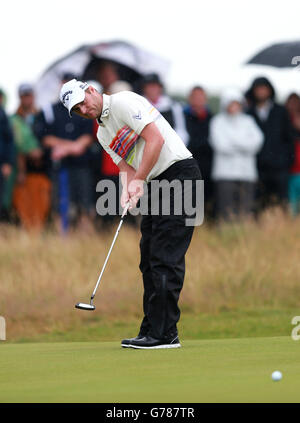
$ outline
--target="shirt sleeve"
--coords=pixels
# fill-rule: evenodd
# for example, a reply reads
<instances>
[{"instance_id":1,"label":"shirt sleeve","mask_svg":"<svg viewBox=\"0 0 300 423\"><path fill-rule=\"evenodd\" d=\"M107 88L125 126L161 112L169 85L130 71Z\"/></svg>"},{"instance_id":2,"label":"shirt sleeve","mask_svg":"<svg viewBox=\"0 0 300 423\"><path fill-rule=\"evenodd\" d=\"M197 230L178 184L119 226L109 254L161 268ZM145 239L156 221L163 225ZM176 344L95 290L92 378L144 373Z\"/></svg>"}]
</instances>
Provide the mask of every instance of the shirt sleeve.
<instances>
[{"instance_id":1,"label":"shirt sleeve","mask_svg":"<svg viewBox=\"0 0 300 423\"><path fill-rule=\"evenodd\" d=\"M156 109L145 99L137 94L131 93L132 95L125 97L121 97L117 100L115 105L115 109L119 117L124 123L126 125L130 127L136 134L140 135L145 126L152 122L154 122Z\"/></svg>"}]
</instances>

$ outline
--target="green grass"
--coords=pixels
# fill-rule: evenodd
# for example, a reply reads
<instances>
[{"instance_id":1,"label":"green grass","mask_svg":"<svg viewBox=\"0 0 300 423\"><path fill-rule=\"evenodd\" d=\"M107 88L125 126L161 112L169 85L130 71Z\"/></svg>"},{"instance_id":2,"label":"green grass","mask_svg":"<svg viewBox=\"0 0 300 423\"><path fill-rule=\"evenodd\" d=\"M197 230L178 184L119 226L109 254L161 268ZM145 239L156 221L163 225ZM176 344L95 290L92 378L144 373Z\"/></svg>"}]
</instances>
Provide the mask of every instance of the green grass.
<instances>
[{"instance_id":1,"label":"green grass","mask_svg":"<svg viewBox=\"0 0 300 423\"><path fill-rule=\"evenodd\" d=\"M181 338L187 340L232 338L255 337L286 336L290 334L293 327L291 324L292 317L300 314L300 309L275 310L273 309L266 309L262 310L247 310L225 311L220 313L212 314L198 313L200 314L191 314L183 311L181 317L178 327ZM109 319L89 313L84 324L80 323L69 327L68 330L60 330L56 329L44 334L37 334L32 336L10 337L9 328L8 326L7 333L8 342L43 342L92 341L119 341L123 338L136 336L140 323L140 319Z\"/></svg>"},{"instance_id":2,"label":"green grass","mask_svg":"<svg viewBox=\"0 0 300 423\"><path fill-rule=\"evenodd\" d=\"M300 264L298 254L300 246L300 230L299 219L291 220L275 214L267 215L257 224L223 227L216 230L206 227L196 228L187 259L186 279L180 300L182 314L178 327L183 348L178 350L136 351L120 349L120 339L137 335L142 314L142 290L141 276L138 270L139 254L138 246L139 234L125 226L110 260L96 303L97 309L94 313L81 312L73 308L76 301L88 299L112 239L112 234L88 236L76 234L63 239L53 234L34 236L18 230L1 228L0 259L0 314L5 317L7 325L7 341L0 343L0 402L299 402L300 343L291 340L292 317L300 315ZM274 370L283 371L283 381L273 382L269 377Z\"/></svg>"},{"instance_id":3,"label":"green grass","mask_svg":"<svg viewBox=\"0 0 300 423\"><path fill-rule=\"evenodd\" d=\"M135 403L146 402L288 402L299 402L300 374L299 343L293 341L289 335L284 337L248 338L183 341L183 348L174 350L155 350L149 351L125 349L120 348L119 342L94 342L40 343L0 343L0 402L131 402ZM283 379L279 382L272 382L271 373L275 370L280 370L283 374Z\"/></svg>"}]
</instances>

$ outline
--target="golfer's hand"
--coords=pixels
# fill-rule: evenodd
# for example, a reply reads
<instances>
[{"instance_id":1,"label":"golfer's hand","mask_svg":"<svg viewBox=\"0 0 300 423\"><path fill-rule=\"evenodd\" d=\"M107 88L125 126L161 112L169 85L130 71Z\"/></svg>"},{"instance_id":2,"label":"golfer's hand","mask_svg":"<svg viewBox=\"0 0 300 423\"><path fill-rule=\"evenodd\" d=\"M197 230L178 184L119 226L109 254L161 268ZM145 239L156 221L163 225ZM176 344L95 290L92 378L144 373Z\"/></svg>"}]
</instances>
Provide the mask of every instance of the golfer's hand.
<instances>
[{"instance_id":1,"label":"golfer's hand","mask_svg":"<svg viewBox=\"0 0 300 423\"><path fill-rule=\"evenodd\" d=\"M129 201L129 196L127 190L123 188L120 200L121 204L121 208L122 206L123 210Z\"/></svg>"},{"instance_id":2,"label":"golfer's hand","mask_svg":"<svg viewBox=\"0 0 300 423\"><path fill-rule=\"evenodd\" d=\"M144 192L144 188L143 187L144 181L142 180L137 179L133 179L130 183L128 187L128 193L130 205L130 209L135 207L139 199L143 196Z\"/></svg>"}]
</instances>

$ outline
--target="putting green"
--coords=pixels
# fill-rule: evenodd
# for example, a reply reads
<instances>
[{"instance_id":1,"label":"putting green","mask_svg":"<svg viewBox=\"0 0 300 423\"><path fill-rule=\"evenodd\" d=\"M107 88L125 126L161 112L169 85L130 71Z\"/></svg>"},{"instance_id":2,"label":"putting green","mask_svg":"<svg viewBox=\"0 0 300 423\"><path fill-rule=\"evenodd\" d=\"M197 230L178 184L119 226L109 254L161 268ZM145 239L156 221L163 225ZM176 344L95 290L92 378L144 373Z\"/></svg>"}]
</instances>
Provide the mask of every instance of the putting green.
<instances>
[{"instance_id":1,"label":"putting green","mask_svg":"<svg viewBox=\"0 0 300 423\"><path fill-rule=\"evenodd\" d=\"M293 341L290 337L274 337L272 338L252 338L188 341L182 341L183 348L171 350L143 350L121 349L119 342L82 342L54 343L9 344L0 343L0 402L164 402L299 402L300 374L300 362L299 358L300 342ZM271 381L271 373L275 370L280 370L283 374L283 379L278 382Z\"/></svg>"}]
</instances>

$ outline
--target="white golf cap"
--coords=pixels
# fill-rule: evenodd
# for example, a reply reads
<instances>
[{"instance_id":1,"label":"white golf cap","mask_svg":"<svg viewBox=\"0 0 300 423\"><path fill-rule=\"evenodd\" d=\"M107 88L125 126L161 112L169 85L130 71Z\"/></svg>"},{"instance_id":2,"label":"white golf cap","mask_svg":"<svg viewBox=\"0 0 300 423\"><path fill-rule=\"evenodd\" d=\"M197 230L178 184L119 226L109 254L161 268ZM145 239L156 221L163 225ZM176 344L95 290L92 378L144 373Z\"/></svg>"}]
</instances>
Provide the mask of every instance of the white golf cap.
<instances>
[{"instance_id":1,"label":"white golf cap","mask_svg":"<svg viewBox=\"0 0 300 423\"><path fill-rule=\"evenodd\" d=\"M85 82L79 81L75 80L77 79L72 79L63 85L60 92L60 100L67 109L68 109L70 117L71 117L71 111L73 107L77 104L81 102L85 99L85 91L89 86L89 84Z\"/></svg>"}]
</instances>

